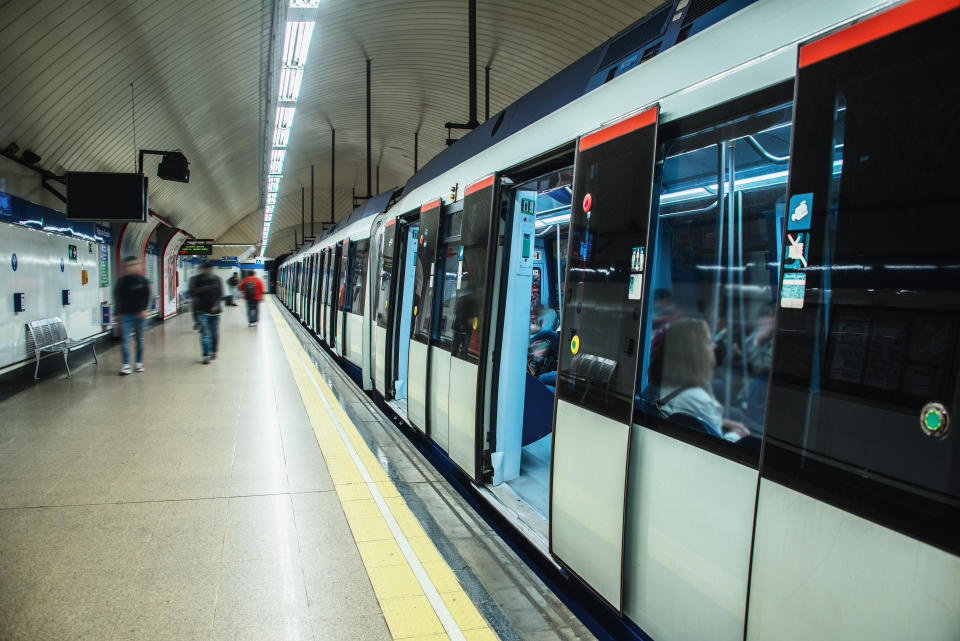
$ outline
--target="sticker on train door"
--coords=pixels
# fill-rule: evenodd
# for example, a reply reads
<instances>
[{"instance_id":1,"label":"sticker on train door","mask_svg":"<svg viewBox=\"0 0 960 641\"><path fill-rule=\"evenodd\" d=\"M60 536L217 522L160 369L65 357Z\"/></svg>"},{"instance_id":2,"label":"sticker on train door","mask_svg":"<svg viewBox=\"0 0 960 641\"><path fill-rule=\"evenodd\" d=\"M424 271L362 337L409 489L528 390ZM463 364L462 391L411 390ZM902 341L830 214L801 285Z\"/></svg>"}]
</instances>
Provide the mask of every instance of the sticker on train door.
<instances>
[{"instance_id":1,"label":"sticker on train door","mask_svg":"<svg viewBox=\"0 0 960 641\"><path fill-rule=\"evenodd\" d=\"M796 309L802 309L804 304L806 278L806 274L801 272L788 272L784 274L780 300L781 308Z\"/></svg>"},{"instance_id":2,"label":"sticker on train door","mask_svg":"<svg viewBox=\"0 0 960 641\"><path fill-rule=\"evenodd\" d=\"M809 238L810 234L807 232L788 232L786 236L787 244L784 246L786 257L784 268L796 270L807 268L808 264L809 244Z\"/></svg>"},{"instance_id":3,"label":"sticker on train door","mask_svg":"<svg viewBox=\"0 0 960 641\"><path fill-rule=\"evenodd\" d=\"M810 193L792 195L789 202L789 214L787 222L787 228L789 231L802 230L809 230L813 204L813 194Z\"/></svg>"}]
</instances>

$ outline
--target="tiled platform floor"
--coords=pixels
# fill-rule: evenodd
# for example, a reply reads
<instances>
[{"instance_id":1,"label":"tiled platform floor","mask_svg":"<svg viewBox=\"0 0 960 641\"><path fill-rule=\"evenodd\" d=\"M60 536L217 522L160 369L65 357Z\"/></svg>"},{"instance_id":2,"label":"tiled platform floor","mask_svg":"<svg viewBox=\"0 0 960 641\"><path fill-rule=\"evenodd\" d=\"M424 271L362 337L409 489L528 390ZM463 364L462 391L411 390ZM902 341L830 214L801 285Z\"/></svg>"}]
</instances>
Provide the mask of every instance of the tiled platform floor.
<instances>
[{"instance_id":1,"label":"tiled platform floor","mask_svg":"<svg viewBox=\"0 0 960 641\"><path fill-rule=\"evenodd\" d=\"M291 361L296 339L267 301L258 328L246 328L241 307L226 309L219 360L202 365L198 339L186 314L148 332L146 373L118 377L119 349L110 349L97 365L83 365L70 381L56 376L0 404L0 639L254 639L315 640L447 639L449 630L406 628L397 623L417 607L403 562L391 562L386 534L363 534L373 501L355 500L336 451L318 446L318 437L333 448L331 413L322 413L323 400L305 389L307 367L321 383L371 472L376 475L403 528L417 528L418 553L466 639L590 639L589 633L439 477L394 428L371 412L360 394L317 352ZM324 456L335 462L332 478Z\"/></svg>"}]
</instances>

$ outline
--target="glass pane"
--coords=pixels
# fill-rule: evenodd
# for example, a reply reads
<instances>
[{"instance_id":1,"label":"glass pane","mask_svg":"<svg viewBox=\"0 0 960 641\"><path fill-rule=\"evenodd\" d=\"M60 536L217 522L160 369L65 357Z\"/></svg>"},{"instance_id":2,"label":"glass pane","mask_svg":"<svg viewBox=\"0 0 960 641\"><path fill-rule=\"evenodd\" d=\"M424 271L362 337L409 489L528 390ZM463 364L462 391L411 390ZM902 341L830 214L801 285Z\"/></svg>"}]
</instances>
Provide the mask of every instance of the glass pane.
<instances>
[{"instance_id":1,"label":"glass pane","mask_svg":"<svg viewBox=\"0 0 960 641\"><path fill-rule=\"evenodd\" d=\"M441 246L441 254L443 258L443 276L437 332L438 334L439 344L448 348L452 345L454 334L454 309L457 299L457 286L460 245L457 238Z\"/></svg>"},{"instance_id":2,"label":"glass pane","mask_svg":"<svg viewBox=\"0 0 960 641\"><path fill-rule=\"evenodd\" d=\"M351 294L352 299L350 309L354 313L360 315L364 313L365 304L367 259L369 248L369 240L363 239L355 243L351 249L353 255L351 267L351 281L352 285Z\"/></svg>"},{"instance_id":3,"label":"glass pane","mask_svg":"<svg viewBox=\"0 0 960 641\"><path fill-rule=\"evenodd\" d=\"M437 267L437 256L440 215L440 207L422 213L417 244L416 265L414 284L412 337L428 344L432 329L433 311L433 296Z\"/></svg>"},{"instance_id":4,"label":"glass pane","mask_svg":"<svg viewBox=\"0 0 960 641\"><path fill-rule=\"evenodd\" d=\"M454 336L453 355L476 363L479 359L480 339L485 319L484 309L488 286L486 274L490 219L492 208L493 186L473 193L465 198L457 265L456 283L457 295L453 326Z\"/></svg>"},{"instance_id":5,"label":"glass pane","mask_svg":"<svg viewBox=\"0 0 960 641\"><path fill-rule=\"evenodd\" d=\"M557 393L561 399L620 421L629 421L632 415L639 332L642 277L634 268L639 263L642 269L650 208L650 194L656 126L648 126L579 153L576 166L572 217L570 231L569 269L564 314L564 334L561 338Z\"/></svg>"},{"instance_id":6,"label":"glass pane","mask_svg":"<svg viewBox=\"0 0 960 641\"><path fill-rule=\"evenodd\" d=\"M637 378L637 406L641 413L714 436L758 447L763 427L774 332L774 306L779 274L778 248L784 212L791 125L791 107L783 106L666 142L658 186L659 204L652 230L652 253L643 356Z\"/></svg>"},{"instance_id":7,"label":"glass pane","mask_svg":"<svg viewBox=\"0 0 960 641\"><path fill-rule=\"evenodd\" d=\"M787 227L787 241L804 245L805 263L785 257L784 293L788 275L806 282L796 299L782 298L769 431L775 445L802 453L802 458L850 472L847 486L868 481L882 485L885 498L910 493L908 528L924 523L922 500L934 493L960 499L960 439L940 437L924 423L929 417L939 429L941 419L927 411L936 402L949 414L960 409L960 253L958 248L960 185L956 179L956 150L960 144L960 85L944 78L955 78L960 52L955 34L960 15L925 23L804 70L800 76L795 167L791 179L791 207L802 199L810 213ZM902 518L904 507L894 507L895 518ZM942 515L940 504L928 509Z\"/></svg>"},{"instance_id":8,"label":"glass pane","mask_svg":"<svg viewBox=\"0 0 960 641\"><path fill-rule=\"evenodd\" d=\"M394 260L397 222L385 227L383 234L382 258L378 288L377 323L380 328L387 328L390 310L390 296L394 270Z\"/></svg>"}]
</instances>

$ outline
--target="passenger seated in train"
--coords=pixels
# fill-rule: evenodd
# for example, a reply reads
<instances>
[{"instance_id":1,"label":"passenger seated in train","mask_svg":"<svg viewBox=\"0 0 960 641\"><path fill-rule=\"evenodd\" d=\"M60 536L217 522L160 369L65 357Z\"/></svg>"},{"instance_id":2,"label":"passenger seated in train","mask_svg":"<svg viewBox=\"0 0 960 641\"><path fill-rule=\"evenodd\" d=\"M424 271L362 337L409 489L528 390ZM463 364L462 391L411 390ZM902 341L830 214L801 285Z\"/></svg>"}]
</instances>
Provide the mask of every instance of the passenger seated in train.
<instances>
[{"instance_id":1,"label":"passenger seated in train","mask_svg":"<svg viewBox=\"0 0 960 641\"><path fill-rule=\"evenodd\" d=\"M749 372L755 376L768 375L771 368L775 317L774 308L770 303L760 309L756 319L754 328L745 341L744 351L746 356Z\"/></svg>"},{"instance_id":2,"label":"passenger seated in train","mask_svg":"<svg viewBox=\"0 0 960 641\"><path fill-rule=\"evenodd\" d=\"M731 441L736 441L752 433L742 422L725 418L723 405L714 396L711 384L716 366L713 337L706 322L698 319L682 318L670 324L666 329L661 343L652 355L650 367L650 384L644 395L647 405L659 415Z\"/></svg>"},{"instance_id":3,"label":"passenger seated in train","mask_svg":"<svg viewBox=\"0 0 960 641\"><path fill-rule=\"evenodd\" d=\"M528 351L528 372L537 377L539 381L545 385L552 387L556 385L557 360L559 353L559 335L557 331L559 323L556 311L551 308L540 303L536 303L530 329L531 334Z\"/></svg>"}]
</instances>

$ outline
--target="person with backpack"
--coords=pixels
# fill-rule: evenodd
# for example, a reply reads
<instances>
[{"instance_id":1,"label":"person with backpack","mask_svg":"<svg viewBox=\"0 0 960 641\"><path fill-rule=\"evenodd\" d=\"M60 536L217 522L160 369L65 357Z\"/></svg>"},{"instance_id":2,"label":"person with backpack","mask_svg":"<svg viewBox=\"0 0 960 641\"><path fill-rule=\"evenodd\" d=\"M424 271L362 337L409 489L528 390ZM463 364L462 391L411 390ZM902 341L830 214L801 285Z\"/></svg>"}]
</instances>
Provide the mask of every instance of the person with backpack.
<instances>
[{"instance_id":1,"label":"person with backpack","mask_svg":"<svg viewBox=\"0 0 960 641\"><path fill-rule=\"evenodd\" d=\"M259 303L262 299L264 288L262 282L254 274L253 270L246 270L245 277L240 283L239 289L247 303L248 327L255 326L258 320L258 307Z\"/></svg>"},{"instance_id":2,"label":"person with backpack","mask_svg":"<svg viewBox=\"0 0 960 641\"><path fill-rule=\"evenodd\" d=\"M235 271L227 281L228 288L227 302L225 303L229 306L237 306L235 300L238 295L238 288L240 281L239 274Z\"/></svg>"},{"instance_id":3,"label":"person with backpack","mask_svg":"<svg viewBox=\"0 0 960 641\"><path fill-rule=\"evenodd\" d=\"M217 357L219 338L219 323L222 310L221 303L223 296L223 286L220 278L214 275L212 263L206 262L202 265L201 273L191 280L191 296L194 302L194 309L197 313L197 317L201 326L201 344L203 363L206 364Z\"/></svg>"}]
</instances>

